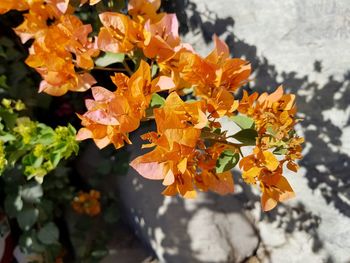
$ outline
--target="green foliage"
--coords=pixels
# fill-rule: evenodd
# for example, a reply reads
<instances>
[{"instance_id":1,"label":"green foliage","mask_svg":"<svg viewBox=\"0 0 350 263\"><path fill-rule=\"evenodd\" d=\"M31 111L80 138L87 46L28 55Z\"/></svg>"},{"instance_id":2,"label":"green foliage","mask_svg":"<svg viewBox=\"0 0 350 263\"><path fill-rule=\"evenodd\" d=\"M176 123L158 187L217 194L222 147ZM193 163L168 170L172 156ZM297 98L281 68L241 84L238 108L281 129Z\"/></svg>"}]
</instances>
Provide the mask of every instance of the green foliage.
<instances>
[{"instance_id":1,"label":"green foliage","mask_svg":"<svg viewBox=\"0 0 350 263\"><path fill-rule=\"evenodd\" d=\"M34 106L43 109L47 109L52 99L51 97L44 94L38 94L36 82L39 81L39 77L33 70L26 66L23 62L27 55L24 51L22 46L20 46L13 40L6 36L0 36L0 98L6 97L19 99L25 103L30 109Z\"/></svg>"},{"instance_id":2,"label":"green foliage","mask_svg":"<svg viewBox=\"0 0 350 263\"><path fill-rule=\"evenodd\" d=\"M95 218L89 218L85 215L72 215L77 219L77 226L82 225L86 221L86 228L82 231L78 231L78 227L73 229L69 235L61 232L62 228L55 224L66 220L65 213L71 211L70 206L76 192L94 184L90 182L80 182L81 178L73 179L69 177L73 170L66 165L71 163L66 160L78 153L79 147L75 139L76 131L72 125L61 126L54 128L35 119L41 112L45 112L46 117L51 115L50 107L56 99L44 94L38 94L37 89L40 79L36 72L25 65L24 61L27 56L27 50L13 37L9 26L8 28L1 17L2 26L0 40L0 196L5 198L0 200L0 207L12 223L10 227L13 233L19 234L19 245L23 253L37 255L40 262L54 262L59 254L66 249L59 239L72 240L74 234L82 239L74 245L76 256L73 262L98 262L109 252L105 245L110 236L99 228L110 226L118 221L120 216L115 196L107 192L102 195L103 208L101 214ZM125 174L128 168L128 154L121 152L120 156L109 154L105 158L105 162L96 168L97 178L94 182L95 187L100 187L107 175L112 173ZM124 61L124 54L116 54L107 52L98 58L95 62L103 67ZM77 14L86 21L90 21L94 27L99 28L101 24L96 13L85 4ZM117 11L125 5L124 1L103 1L98 4L99 10L110 11ZM74 105L82 101L80 95L68 95ZM85 237L96 224L96 219L98 228L92 234L92 238L89 242ZM81 4L76 0L76 7Z\"/></svg>"},{"instance_id":3,"label":"green foliage","mask_svg":"<svg viewBox=\"0 0 350 263\"><path fill-rule=\"evenodd\" d=\"M238 162L240 158L238 153L235 153L229 150L224 150L226 151L222 152L216 164L216 172L218 173L222 173L226 171L228 171L234 168Z\"/></svg>"},{"instance_id":4,"label":"green foliage","mask_svg":"<svg viewBox=\"0 0 350 263\"><path fill-rule=\"evenodd\" d=\"M151 109L152 108L158 108L163 106L165 102L165 99L156 93L155 92L152 96L150 104Z\"/></svg>"},{"instance_id":5,"label":"green foliage","mask_svg":"<svg viewBox=\"0 0 350 263\"><path fill-rule=\"evenodd\" d=\"M256 138L258 135L256 130L254 129L244 129L242 130L231 136L229 136L237 140L245 145L252 145L252 146L256 145Z\"/></svg>"},{"instance_id":6,"label":"green foliage","mask_svg":"<svg viewBox=\"0 0 350 263\"><path fill-rule=\"evenodd\" d=\"M230 118L242 129L253 129L254 127L254 120L246 116L240 115L236 115Z\"/></svg>"},{"instance_id":7,"label":"green foliage","mask_svg":"<svg viewBox=\"0 0 350 263\"><path fill-rule=\"evenodd\" d=\"M52 177L59 179L59 183L53 184L51 178L43 183L44 177L50 172L57 168L62 159L67 159L72 155L77 154L79 148L75 138L76 131L72 126L52 128L44 124L32 120L27 117L19 117L17 110L23 108L16 102L9 100L3 100L2 106L0 106L0 136L2 140L0 142L0 172L1 178L5 183L5 198L4 205L5 211L8 217L16 219L18 225L22 232L20 239L20 243L22 250L26 253L45 254L45 262L53 262L60 249L58 229L52 221L54 219L53 208L53 202L46 198L50 195L46 194L48 190L53 192L56 200L63 199L66 201L71 200L73 191L68 185L69 182L66 177Z\"/></svg>"},{"instance_id":8,"label":"green foliage","mask_svg":"<svg viewBox=\"0 0 350 263\"><path fill-rule=\"evenodd\" d=\"M98 66L103 67L116 63L121 63L124 61L125 55L124 53L119 53L105 52L104 54L95 60L95 64Z\"/></svg>"},{"instance_id":9,"label":"green foliage","mask_svg":"<svg viewBox=\"0 0 350 263\"><path fill-rule=\"evenodd\" d=\"M37 182L42 183L45 175L49 172L56 168L61 159L67 159L73 154L77 154L79 148L75 138L76 131L70 124L66 127L58 126L55 130L44 124L33 121L26 117L18 117L17 113L14 113L13 109L7 109L0 106L0 135L4 140L0 147L0 154L1 171L4 171L6 167L3 163L7 164L11 169L18 163L20 163L24 174L29 179L34 178Z\"/></svg>"}]
</instances>

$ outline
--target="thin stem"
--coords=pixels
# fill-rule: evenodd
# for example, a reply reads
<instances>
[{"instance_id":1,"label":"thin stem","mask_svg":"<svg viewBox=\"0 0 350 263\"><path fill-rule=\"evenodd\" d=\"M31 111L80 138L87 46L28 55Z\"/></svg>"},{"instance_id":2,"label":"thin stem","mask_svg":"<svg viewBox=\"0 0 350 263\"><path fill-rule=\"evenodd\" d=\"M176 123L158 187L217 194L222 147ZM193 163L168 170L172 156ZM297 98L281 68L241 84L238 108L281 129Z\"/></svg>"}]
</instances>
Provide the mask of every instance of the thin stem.
<instances>
[{"instance_id":1,"label":"thin stem","mask_svg":"<svg viewBox=\"0 0 350 263\"><path fill-rule=\"evenodd\" d=\"M202 139L208 140L209 141L221 143L229 145L234 147L238 149L241 149L239 148L245 145L243 144L238 144L230 142L229 142L226 140L214 138L208 138L204 137L204 138L202 136Z\"/></svg>"},{"instance_id":2,"label":"thin stem","mask_svg":"<svg viewBox=\"0 0 350 263\"><path fill-rule=\"evenodd\" d=\"M143 122L148 121L155 120L155 117L153 116L146 116L148 117L144 117L139 121Z\"/></svg>"},{"instance_id":3,"label":"thin stem","mask_svg":"<svg viewBox=\"0 0 350 263\"><path fill-rule=\"evenodd\" d=\"M123 66L124 64L125 69L130 75L130 77L133 73L133 72L125 61L123 61Z\"/></svg>"},{"instance_id":4,"label":"thin stem","mask_svg":"<svg viewBox=\"0 0 350 263\"><path fill-rule=\"evenodd\" d=\"M244 157L244 156L241 150L241 147L238 147L239 152L242 157Z\"/></svg>"}]
</instances>

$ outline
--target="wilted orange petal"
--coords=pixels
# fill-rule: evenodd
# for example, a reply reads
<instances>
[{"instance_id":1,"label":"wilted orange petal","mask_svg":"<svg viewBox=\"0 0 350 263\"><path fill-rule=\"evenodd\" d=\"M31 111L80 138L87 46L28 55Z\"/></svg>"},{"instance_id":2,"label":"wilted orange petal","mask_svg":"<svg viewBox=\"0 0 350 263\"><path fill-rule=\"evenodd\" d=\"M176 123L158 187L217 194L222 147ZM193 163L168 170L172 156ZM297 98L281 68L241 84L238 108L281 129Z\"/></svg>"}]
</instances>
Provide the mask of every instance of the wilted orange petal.
<instances>
[{"instance_id":1,"label":"wilted orange petal","mask_svg":"<svg viewBox=\"0 0 350 263\"><path fill-rule=\"evenodd\" d=\"M299 168L299 165L293 162L289 161L287 164L287 168L292 171L295 172L297 172Z\"/></svg>"}]
</instances>

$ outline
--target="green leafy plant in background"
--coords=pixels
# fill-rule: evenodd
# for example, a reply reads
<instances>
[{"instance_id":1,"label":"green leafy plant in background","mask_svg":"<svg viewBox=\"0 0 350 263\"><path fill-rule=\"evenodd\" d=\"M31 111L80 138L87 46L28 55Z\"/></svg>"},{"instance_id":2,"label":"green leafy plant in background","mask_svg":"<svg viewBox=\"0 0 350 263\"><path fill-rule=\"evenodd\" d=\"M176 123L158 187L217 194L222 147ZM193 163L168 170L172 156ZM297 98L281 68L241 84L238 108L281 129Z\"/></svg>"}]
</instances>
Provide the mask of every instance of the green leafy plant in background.
<instances>
[{"instance_id":1,"label":"green leafy plant in background","mask_svg":"<svg viewBox=\"0 0 350 263\"><path fill-rule=\"evenodd\" d=\"M23 63L27 53L17 42L16 38L9 37L10 31L0 37L0 214L4 213L8 217L12 234L21 251L31 260L39 262L55 262L64 256L66 262L98 262L109 253L106 244L111 237L99 230L115 224L119 219L119 209L116 195L111 192L104 192L100 201L103 207L100 215L92 217L83 214L79 215L73 212L71 205L79 190L85 190L91 187L100 187L105 177L111 173L125 174L128 168L128 156L127 152L115 154L112 148L101 152L101 161L96 167L96 172L99 176L80 182L79 176L72 166L72 162L79 150L79 143L75 140L76 130L71 124L52 127L36 119L43 112L50 114L50 106L54 100L49 96L37 93L36 86L39 80L37 74ZM99 62L103 64L119 58L110 58L107 55ZM2 17L0 22L10 28L9 19ZM79 104L79 100L74 96L68 98L71 103ZM86 19L93 19L87 11L83 9ZM70 174L77 177L78 183L70 178ZM94 230L96 223L100 228Z\"/></svg>"},{"instance_id":2,"label":"green leafy plant in background","mask_svg":"<svg viewBox=\"0 0 350 263\"><path fill-rule=\"evenodd\" d=\"M53 212L55 205L53 201L45 198L44 193L49 184L42 184L44 176L56 169L62 159L67 159L72 155L77 153L79 148L75 138L76 131L72 125L65 127L61 126L54 129L44 124L32 120L28 117L19 117L18 111L24 109L24 104L20 101L16 101L8 99L3 99L0 108L0 173L4 186L3 190L5 195L4 206L6 215L11 219L15 219L21 231L19 243L23 251L27 254L35 254L44 258L46 262L53 262L60 250L59 231L54 221L54 216ZM60 177L61 190L58 184L54 188L57 199L70 200L73 194L72 188L68 186L68 179Z\"/></svg>"}]
</instances>

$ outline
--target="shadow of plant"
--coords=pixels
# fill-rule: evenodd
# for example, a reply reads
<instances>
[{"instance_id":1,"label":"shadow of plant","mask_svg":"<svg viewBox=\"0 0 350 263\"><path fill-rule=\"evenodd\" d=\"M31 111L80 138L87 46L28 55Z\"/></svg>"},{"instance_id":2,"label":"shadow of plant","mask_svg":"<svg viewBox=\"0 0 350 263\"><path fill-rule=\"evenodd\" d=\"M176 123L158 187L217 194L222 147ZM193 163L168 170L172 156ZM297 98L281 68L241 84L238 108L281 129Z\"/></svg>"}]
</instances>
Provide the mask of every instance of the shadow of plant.
<instances>
[{"instance_id":1,"label":"shadow of plant","mask_svg":"<svg viewBox=\"0 0 350 263\"><path fill-rule=\"evenodd\" d=\"M196 5L190 1L177 0L175 1L165 1L165 9L170 12L168 3L171 2L170 7L174 9L179 16L181 28L180 32L196 31L201 34L207 43L211 40L213 35L227 35L225 40L232 51L234 57L245 57L252 65L255 85L253 89L260 92L273 90L282 83L286 89L295 91L303 90L308 92L297 93L297 103L302 120L301 124L304 132L305 140L310 147L300 164L306 168L309 186L313 189L321 189L323 195L328 203L332 203L345 215L350 217L350 178L347 171L350 160L349 156L344 152L347 146L342 144L341 137L345 135L343 130L323 114L326 110L337 110L341 114L347 110L350 103L350 71L344 73L343 79L339 81L335 80L333 76L329 76L328 82L323 85L309 81L307 75L298 78L297 72L277 72L274 65L270 64L266 58L257 56L257 47L249 44L232 34L232 28L235 22L231 17L219 19L218 15L208 10L203 14L196 11ZM315 72L322 73L322 66L321 61L314 60ZM350 124L350 119L348 115L341 124L344 128ZM191 16L183 16L184 8L190 10ZM282 81L277 80L278 75L282 77ZM203 22L202 17L210 19Z\"/></svg>"}]
</instances>

